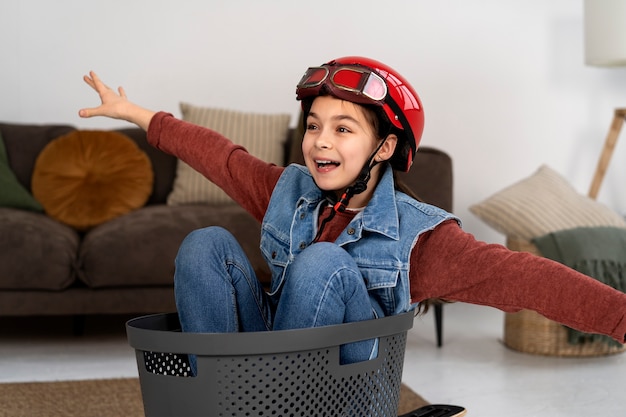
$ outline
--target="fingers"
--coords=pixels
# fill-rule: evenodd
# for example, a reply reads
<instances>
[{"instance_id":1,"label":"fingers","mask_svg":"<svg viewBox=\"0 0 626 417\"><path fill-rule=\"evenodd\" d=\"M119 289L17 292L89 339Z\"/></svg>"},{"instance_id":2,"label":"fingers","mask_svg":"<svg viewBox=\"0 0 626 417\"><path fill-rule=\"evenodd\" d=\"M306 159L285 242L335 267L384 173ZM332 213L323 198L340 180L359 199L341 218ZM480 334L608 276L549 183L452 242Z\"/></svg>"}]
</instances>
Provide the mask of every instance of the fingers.
<instances>
[{"instance_id":1,"label":"fingers","mask_svg":"<svg viewBox=\"0 0 626 417\"><path fill-rule=\"evenodd\" d=\"M98 116L99 114L98 109L96 108L83 108L85 109L80 109L78 113L80 118L90 118L94 116Z\"/></svg>"},{"instance_id":2,"label":"fingers","mask_svg":"<svg viewBox=\"0 0 626 417\"><path fill-rule=\"evenodd\" d=\"M99 84L103 84L99 77L97 75L94 71L90 71L88 76L94 86L97 86Z\"/></svg>"},{"instance_id":3,"label":"fingers","mask_svg":"<svg viewBox=\"0 0 626 417\"><path fill-rule=\"evenodd\" d=\"M86 75L84 77L83 75L83 80L92 88L95 90L95 85L93 81L93 79Z\"/></svg>"},{"instance_id":4,"label":"fingers","mask_svg":"<svg viewBox=\"0 0 626 417\"><path fill-rule=\"evenodd\" d=\"M108 86L104 84L94 71L90 71L88 75L83 76L83 80L98 93L101 94L107 90L112 90Z\"/></svg>"},{"instance_id":5,"label":"fingers","mask_svg":"<svg viewBox=\"0 0 626 417\"><path fill-rule=\"evenodd\" d=\"M89 71L89 75L84 75L83 78L84 82L97 92L99 93L97 84L96 83L97 75L93 71ZM78 113L80 118L89 118L97 115L97 109L89 108L80 109Z\"/></svg>"},{"instance_id":6,"label":"fingers","mask_svg":"<svg viewBox=\"0 0 626 417\"><path fill-rule=\"evenodd\" d=\"M94 90L100 95L108 89L108 87L102 83L102 82L98 77L93 71L90 71L88 75L83 76L83 80Z\"/></svg>"}]
</instances>

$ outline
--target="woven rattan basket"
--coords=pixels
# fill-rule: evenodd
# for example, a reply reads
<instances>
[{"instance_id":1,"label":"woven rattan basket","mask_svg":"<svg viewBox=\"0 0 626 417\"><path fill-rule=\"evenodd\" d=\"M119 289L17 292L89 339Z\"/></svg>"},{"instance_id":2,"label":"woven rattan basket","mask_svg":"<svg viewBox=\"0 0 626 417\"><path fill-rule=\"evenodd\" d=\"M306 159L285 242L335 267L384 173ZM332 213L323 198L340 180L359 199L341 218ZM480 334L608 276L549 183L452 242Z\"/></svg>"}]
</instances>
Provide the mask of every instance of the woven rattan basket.
<instances>
[{"instance_id":1,"label":"woven rattan basket","mask_svg":"<svg viewBox=\"0 0 626 417\"><path fill-rule=\"evenodd\" d=\"M569 344L567 329L559 323L552 321L533 311L523 310L517 313L505 313L504 332L504 344L511 349L531 354L552 356L571 357L581 357L600 356L624 352L626 346L613 346L599 341L575 344ZM512 250L529 252L540 256L538 249L530 242L508 237L507 242L507 247Z\"/></svg>"}]
</instances>

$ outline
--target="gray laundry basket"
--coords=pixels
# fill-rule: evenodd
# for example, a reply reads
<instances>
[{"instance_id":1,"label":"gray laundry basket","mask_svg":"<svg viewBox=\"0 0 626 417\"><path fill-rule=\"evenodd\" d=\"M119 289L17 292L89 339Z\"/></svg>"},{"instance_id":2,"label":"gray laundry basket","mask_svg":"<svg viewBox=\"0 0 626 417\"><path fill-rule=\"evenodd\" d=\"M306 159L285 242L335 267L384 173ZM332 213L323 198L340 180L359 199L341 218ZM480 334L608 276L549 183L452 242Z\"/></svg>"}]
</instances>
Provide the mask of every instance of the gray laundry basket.
<instances>
[{"instance_id":1,"label":"gray laundry basket","mask_svg":"<svg viewBox=\"0 0 626 417\"><path fill-rule=\"evenodd\" d=\"M135 349L145 412L145 416L192 416L357 417L397 417L407 331L412 327L414 311L398 315L360 322L313 328L278 331L230 333L181 333L177 313L159 314L131 319L126 325L129 344ZM345 343L379 338L378 356L372 360L346 365L339 365L339 347ZM190 375L187 358L190 354L197 355L197 376Z\"/></svg>"}]
</instances>

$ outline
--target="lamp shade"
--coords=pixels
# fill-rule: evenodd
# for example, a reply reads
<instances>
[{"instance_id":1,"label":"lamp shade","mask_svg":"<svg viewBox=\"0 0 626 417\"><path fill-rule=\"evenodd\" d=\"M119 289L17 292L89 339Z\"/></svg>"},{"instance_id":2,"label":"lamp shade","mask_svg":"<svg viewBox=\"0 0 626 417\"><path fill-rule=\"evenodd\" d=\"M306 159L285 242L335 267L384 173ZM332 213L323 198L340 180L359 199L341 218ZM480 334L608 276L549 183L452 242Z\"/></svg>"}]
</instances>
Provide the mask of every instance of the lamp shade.
<instances>
[{"instance_id":1,"label":"lamp shade","mask_svg":"<svg viewBox=\"0 0 626 417\"><path fill-rule=\"evenodd\" d=\"M626 65L626 0L584 0L584 30L585 52L585 64L593 66L602 66L606 67Z\"/></svg>"}]
</instances>

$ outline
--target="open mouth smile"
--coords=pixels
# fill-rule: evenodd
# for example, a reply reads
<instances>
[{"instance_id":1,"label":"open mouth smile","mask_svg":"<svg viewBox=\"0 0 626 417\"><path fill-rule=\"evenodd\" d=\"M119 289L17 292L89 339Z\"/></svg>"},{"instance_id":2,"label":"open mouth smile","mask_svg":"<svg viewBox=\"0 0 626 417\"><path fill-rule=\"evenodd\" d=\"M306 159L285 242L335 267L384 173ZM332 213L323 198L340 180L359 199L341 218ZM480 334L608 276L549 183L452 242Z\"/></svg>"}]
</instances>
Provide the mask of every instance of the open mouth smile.
<instances>
[{"instance_id":1,"label":"open mouth smile","mask_svg":"<svg viewBox=\"0 0 626 417\"><path fill-rule=\"evenodd\" d=\"M335 167L340 165L339 162L334 161L330 160L315 160L315 162L317 165L318 169L330 168Z\"/></svg>"}]
</instances>

